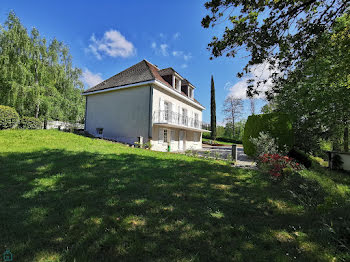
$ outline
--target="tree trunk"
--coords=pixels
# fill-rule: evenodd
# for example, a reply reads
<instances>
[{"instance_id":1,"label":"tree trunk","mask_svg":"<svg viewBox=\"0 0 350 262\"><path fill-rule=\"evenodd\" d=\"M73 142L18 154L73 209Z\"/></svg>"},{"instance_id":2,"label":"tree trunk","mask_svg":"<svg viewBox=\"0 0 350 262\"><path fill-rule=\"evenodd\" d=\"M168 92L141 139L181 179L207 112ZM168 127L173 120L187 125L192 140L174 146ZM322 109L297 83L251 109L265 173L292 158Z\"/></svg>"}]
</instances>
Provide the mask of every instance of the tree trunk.
<instances>
[{"instance_id":1,"label":"tree trunk","mask_svg":"<svg viewBox=\"0 0 350 262\"><path fill-rule=\"evenodd\" d=\"M40 101L38 101L38 104L37 102L36 107L35 118L38 118L39 117L40 105Z\"/></svg>"},{"instance_id":2,"label":"tree trunk","mask_svg":"<svg viewBox=\"0 0 350 262\"><path fill-rule=\"evenodd\" d=\"M232 121L232 138L234 138L235 134L235 121L233 116Z\"/></svg>"}]
</instances>

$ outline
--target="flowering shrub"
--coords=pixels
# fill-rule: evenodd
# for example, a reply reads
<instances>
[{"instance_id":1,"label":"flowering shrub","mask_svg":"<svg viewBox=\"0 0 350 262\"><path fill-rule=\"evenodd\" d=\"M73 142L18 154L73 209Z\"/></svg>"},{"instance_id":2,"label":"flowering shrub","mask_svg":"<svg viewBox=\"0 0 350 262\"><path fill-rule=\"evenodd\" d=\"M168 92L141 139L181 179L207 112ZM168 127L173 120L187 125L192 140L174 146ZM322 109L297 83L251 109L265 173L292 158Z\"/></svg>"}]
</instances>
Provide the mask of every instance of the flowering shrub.
<instances>
[{"instance_id":1,"label":"flowering shrub","mask_svg":"<svg viewBox=\"0 0 350 262\"><path fill-rule=\"evenodd\" d=\"M264 172L268 173L272 176L276 178L282 177L283 175L287 175L299 170L303 169L303 168L300 164L296 162L291 158L287 156L283 156L278 154L264 154L258 157L258 167Z\"/></svg>"}]
</instances>

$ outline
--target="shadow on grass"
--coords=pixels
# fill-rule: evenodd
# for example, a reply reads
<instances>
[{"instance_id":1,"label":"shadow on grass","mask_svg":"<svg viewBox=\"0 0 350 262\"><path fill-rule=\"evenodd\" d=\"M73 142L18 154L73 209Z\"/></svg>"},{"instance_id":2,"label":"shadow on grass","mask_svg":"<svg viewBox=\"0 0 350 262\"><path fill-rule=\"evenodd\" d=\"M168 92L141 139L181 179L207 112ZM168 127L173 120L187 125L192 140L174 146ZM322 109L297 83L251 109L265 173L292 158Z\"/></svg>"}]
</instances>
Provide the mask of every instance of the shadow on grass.
<instances>
[{"instance_id":1,"label":"shadow on grass","mask_svg":"<svg viewBox=\"0 0 350 262\"><path fill-rule=\"evenodd\" d=\"M317 253L323 244L310 235L304 238L313 245L309 250L300 251L300 247L290 233L311 223L307 213L290 200L287 193L281 191L277 185L273 185L259 173L203 161L186 161L133 154L97 154L59 150L47 150L30 153L13 153L0 157L0 215L1 247L10 249L14 255L15 261L56 261L146 261L287 261L291 260L310 261L310 258L318 260Z\"/></svg>"}]
</instances>

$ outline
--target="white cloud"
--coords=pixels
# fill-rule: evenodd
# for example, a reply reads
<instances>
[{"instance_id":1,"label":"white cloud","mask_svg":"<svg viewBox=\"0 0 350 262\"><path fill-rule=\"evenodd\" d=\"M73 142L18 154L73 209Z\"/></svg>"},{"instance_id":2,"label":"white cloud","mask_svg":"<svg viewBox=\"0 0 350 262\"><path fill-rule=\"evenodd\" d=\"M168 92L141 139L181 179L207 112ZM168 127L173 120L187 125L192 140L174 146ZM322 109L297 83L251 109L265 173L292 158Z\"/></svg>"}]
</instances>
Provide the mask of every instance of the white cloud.
<instances>
[{"instance_id":1,"label":"white cloud","mask_svg":"<svg viewBox=\"0 0 350 262\"><path fill-rule=\"evenodd\" d=\"M164 56L168 56L168 50L167 52L168 46L167 44L161 44L160 47L160 53Z\"/></svg>"},{"instance_id":2,"label":"white cloud","mask_svg":"<svg viewBox=\"0 0 350 262\"><path fill-rule=\"evenodd\" d=\"M247 80L250 79L255 79L255 82L253 84L256 89L257 85L256 81L262 81L266 80L268 81L264 84L260 84L259 88L258 89L260 92L259 96L254 98L264 98L265 96L265 91L267 91L271 88L273 84L270 75L276 71L270 69L268 63L265 63L257 65L251 67L251 71L250 75L243 77L240 81L233 85L231 82L227 82L224 89L229 90L229 95L231 95L236 98L248 99L247 94L246 92L248 88L248 85Z\"/></svg>"},{"instance_id":3,"label":"white cloud","mask_svg":"<svg viewBox=\"0 0 350 262\"><path fill-rule=\"evenodd\" d=\"M97 39L94 34L91 36L89 45L88 50L95 55L97 59L101 60L103 55L106 55L112 57L121 57L125 58L134 55L136 52L134 45L125 38L119 31L111 29L111 30L105 32L101 39Z\"/></svg>"},{"instance_id":4,"label":"white cloud","mask_svg":"<svg viewBox=\"0 0 350 262\"><path fill-rule=\"evenodd\" d=\"M183 64L182 63L181 68L187 68L189 66L187 64Z\"/></svg>"},{"instance_id":5,"label":"white cloud","mask_svg":"<svg viewBox=\"0 0 350 262\"><path fill-rule=\"evenodd\" d=\"M151 47L155 52L158 55L167 56L169 55L168 48L169 46L166 44L165 43L158 46L156 42L152 42Z\"/></svg>"},{"instance_id":6,"label":"white cloud","mask_svg":"<svg viewBox=\"0 0 350 262\"><path fill-rule=\"evenodd\" d=\"M180 33L178 32L176 32L173 36L174 39L178 39L180 37Z\"/></svg>"},{"instance_id":7,"label":"white cloud","mask_svg":"<svg viewBox=\"0 0 350 262\"><path fill-rule=\"evenodd\" d=\"M186 54L188 55L184 55L184 60L187 61L191 59L192 57L191 53Z\"/></svg>"},{"instance_id":8,"label":"white cloud","mask_svg":"<svg viewBox=\"0 0 350 262\"><path fill-rule=\"evenodd\" d=\"M181 51L174 51L173 50L172 55L176 57L184 55L183 54L183 52Z\"/></svg>"},{"instance_id":9,"label":"white cloud","mask_svg":"<svg viewBox=\"0 0 350 262\"><path fill-rule=\"evenodd\" d=\"M102 82L103 80L101 76L101 73L97 73L95 74L90 71L86 68L85 68L82 74L82 75L81 79L86 86L91 87L92 87Z\"/></svg>"}]
</instances>

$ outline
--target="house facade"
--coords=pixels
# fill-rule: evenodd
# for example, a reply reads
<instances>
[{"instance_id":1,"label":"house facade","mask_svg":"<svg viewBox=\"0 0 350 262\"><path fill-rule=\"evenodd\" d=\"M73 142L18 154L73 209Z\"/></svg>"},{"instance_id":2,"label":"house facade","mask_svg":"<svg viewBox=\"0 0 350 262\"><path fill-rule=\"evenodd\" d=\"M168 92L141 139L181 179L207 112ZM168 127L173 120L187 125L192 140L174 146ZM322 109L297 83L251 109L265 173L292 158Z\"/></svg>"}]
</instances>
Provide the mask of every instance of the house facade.
<instances>
[{"instance_id":1,"label":"house facade","mask_svg":"<svg viewBox=\"0 0 350 262\"><path fill-rule=\"evenodd\" d=\"M101 137L131 144L138 142L151 144L153 150L162 151L183 151L189 149L202 149L202 133L207 131L202 129L202 112L205 108L194 98L195 87L172 68L160 69L146 60L144 60L118 74L87 90L83 94L86 98L85 131L97 137Z\"/></svg>"}]
</instances>

